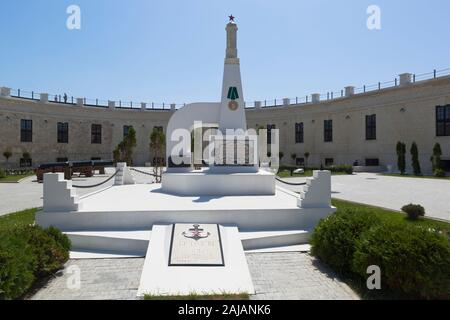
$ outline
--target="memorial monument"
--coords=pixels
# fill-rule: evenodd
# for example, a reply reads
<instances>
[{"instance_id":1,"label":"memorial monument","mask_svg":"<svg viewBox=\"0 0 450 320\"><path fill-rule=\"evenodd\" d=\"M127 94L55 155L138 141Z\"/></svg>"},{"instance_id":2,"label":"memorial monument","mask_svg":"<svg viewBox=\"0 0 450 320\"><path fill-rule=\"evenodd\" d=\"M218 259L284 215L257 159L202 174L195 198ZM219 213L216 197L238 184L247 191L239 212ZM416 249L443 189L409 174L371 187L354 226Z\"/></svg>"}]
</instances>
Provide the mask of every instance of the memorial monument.
<instances>
[{"instance_id":1,"label":"memorial monument","mask_svg":"<svg viewBox=\"0 0 450 320\"><path fill-rule=\"evenodd\" d=\"M234 293L255 293L244 252L263 251L295 251L308 250L308 238L318 221L336 210L331 205L331 180L329 171L315 171L298 195L277 185L274 173L259 166L265 153L266 139L247 129L237 45L237 25L231 20L226 26L227 42L221 102L189 104L173 113L167 129L167 167L162 177L162 184L135 184L132 170L123 163L117 164L114 185L81 197L77 196L71 181L65 180L63 173L48 173L44 175L44 209L35 217L40 226L55 226L68 235L72 243L71 258L92 258L145 257L138 294L171 295ZM192 144L192 136L197 134L201 137ZM204 128L210 131L206 135Z\"/></svg>"}]
</instances>

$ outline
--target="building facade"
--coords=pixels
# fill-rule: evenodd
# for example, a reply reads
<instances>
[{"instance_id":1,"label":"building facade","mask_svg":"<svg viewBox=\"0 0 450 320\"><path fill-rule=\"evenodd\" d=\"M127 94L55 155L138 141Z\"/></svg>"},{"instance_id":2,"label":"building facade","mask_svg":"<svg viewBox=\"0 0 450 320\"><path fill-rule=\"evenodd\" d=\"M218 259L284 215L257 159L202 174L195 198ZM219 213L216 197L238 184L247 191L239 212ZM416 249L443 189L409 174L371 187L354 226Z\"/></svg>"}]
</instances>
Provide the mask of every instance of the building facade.
<instances>
[{"instance_id":1,"label":"building facade","mask_svg":"<svg viewBox=\"0 0 450 320\"><path fill-rule=\"evenodd\" d=\"M280 163L302 165L307 161L309 166L352 164L371 167L376 166L391 167L395 172L397 164L396 145L399 140L407 144L407 169L411 170L409 148L414 141L418 146L420 163L425 174L431 172L431 157L434 144L439 143L442 149L443 166L450 171L450 76L412 83L411 77L400 77L400 85L392 87L354 95L352 87L348 87L343 97L321 101L315 94L309 103L295 104L285 100L282 106L262 107L257 102L254 107L246 109L248 128L263 127L280 130L280 150L284 155ZM168 121L175 109L163 110L149 109L144 105L140 108L118 108L111 102L108 107L85 106L81 98L75 103L48 102L48 95L43 94L37 99L27 99L12 97L9 88L1 88L0 105L0 166L5 167L35 166L47 162L99 159L111 159L113 151L131 125L137 132L137 145L134 155L135 165L143 165L153 160L149 148L149 137L154 127L166 129ZM8 150L13 154L8 160L2 155Z\"/></svg>"}]
</instances>

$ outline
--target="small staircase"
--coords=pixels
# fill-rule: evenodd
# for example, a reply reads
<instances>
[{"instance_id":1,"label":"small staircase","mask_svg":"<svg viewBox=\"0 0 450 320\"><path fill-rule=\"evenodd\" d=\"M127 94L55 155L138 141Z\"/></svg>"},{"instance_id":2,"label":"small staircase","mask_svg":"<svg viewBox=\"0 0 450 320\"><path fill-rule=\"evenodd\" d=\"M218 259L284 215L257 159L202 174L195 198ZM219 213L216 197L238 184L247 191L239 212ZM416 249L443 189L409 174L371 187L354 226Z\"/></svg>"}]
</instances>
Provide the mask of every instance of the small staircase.
<instances>
[{"instance_id":1,"label":"small staircase","mask_svg":"<svg viewBox=\"0 0 450 320\"><path fill-rule=\"evenodd\" d=\"M282 230L278 231L267 231L239 232L244 250L249 251L262 249L287 247L292 246L296 246L300 245L307 244L310 236L310 232L303 230Z\"/></svg>"},{"instance_id":2,"label":"small staircase","mask_svg":"<svg viewBox=\"0 0 450 320\"><path fill-rule=\"evenodd\" d=\"M145 257L151 236L151 230L131 230L129 231L75 231L63 232L68 236L72 244L71 258L86 258L117 257Z\"/></svg>"}]
</instances>

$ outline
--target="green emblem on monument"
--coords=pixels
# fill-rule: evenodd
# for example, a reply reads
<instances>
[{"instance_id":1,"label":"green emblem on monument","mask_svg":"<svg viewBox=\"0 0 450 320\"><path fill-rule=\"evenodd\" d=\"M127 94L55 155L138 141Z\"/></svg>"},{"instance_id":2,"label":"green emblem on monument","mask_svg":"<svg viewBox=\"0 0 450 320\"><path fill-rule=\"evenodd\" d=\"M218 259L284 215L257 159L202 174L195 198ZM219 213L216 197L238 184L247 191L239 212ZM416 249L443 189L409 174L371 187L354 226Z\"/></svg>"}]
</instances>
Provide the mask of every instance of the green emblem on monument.
<instances>
[{"instance_id":1,"label":"green emblem on monument","mask_svg":"<svg viewBox=\"0 0 450 320\"><path fill-rule=\"evenodd\" d=\"M228 95L227 98L231 100L235 100L240 98L239 97L238 91L236 87L230 87L228 91Z\"/></svg>"}]
</instances>

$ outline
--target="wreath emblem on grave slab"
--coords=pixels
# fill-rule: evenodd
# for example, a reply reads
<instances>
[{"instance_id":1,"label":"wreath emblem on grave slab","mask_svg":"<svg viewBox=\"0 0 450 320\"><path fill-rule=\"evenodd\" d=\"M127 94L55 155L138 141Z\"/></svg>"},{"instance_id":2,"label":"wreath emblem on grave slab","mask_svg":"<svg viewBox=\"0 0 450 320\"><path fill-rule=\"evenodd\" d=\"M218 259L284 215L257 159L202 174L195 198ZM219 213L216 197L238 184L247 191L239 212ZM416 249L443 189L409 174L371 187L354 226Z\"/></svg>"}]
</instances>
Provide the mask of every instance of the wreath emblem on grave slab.
<instances>
[{"instance_id":1,"label":"wreath emblem on grave slab","mask_svg":"<svg viewBox=\"0 0 450 320\"><path fill-rule=\"evenodd\" d=\"M228 105L229 109L233 111L237 110L239 106L239 103L235 100L239 99L239 96L238 91L236 87L230 87L228 91L227 99L233 100L228 103Z\"/></svg>"},{"instance_id":2,"label":"wreath emblem on grave slab","mask_svg":"<svg viewBox=\"0 0 450 320\"><path fill-rule=\"evenodd\" d=\"M194 224L193 227L186 232L182 232L182 234L184 237L192 239L196 241L209 237L211 234L208 232L204 232L204 229L201 229L199 224Z\"/></svg>"}]
</instances>

